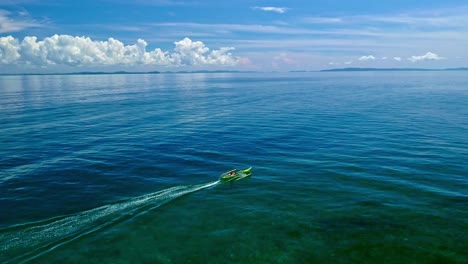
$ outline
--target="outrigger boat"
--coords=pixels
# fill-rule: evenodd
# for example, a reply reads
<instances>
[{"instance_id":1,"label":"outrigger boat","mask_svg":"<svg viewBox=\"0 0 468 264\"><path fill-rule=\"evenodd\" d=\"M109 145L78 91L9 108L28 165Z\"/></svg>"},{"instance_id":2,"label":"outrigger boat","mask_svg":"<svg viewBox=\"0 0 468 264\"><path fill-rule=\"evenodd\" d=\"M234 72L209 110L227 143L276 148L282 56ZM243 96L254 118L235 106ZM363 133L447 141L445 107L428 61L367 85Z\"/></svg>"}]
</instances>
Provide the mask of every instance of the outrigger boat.
<instances>
[{"instance_id":1,"label":"outrigger boat","mask_svg":"<svg viewBox=\"0 0 468 264\"><path fill-rule=\"evenodd\" d=\"M222 174L221 173L220 180L223 182L237 181L247 177L251 176L251 171L252 167L250 167L250 168L242 170L234 169L229 171Z\"/></svg>"}]
</instances>

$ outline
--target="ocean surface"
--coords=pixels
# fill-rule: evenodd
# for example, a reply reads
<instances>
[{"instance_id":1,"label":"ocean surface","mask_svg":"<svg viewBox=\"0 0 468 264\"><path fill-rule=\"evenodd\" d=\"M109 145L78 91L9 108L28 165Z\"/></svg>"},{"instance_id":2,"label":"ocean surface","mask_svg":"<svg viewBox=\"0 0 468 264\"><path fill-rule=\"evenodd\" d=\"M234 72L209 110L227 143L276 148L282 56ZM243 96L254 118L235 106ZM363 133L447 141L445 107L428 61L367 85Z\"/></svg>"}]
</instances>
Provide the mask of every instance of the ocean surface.
<instances>
[{"instance_id":1,"label":"ocean surface","mask_svg":"<svg viewBox=\"0 0 468 264\"><path fill-rule=\"evenodd\" d=\"M311 73L233 73L187 74L0 76L0 263L448 263L468 263L468 72L389 72ZM232 183L219 183L219 175L231 169L252 167L252 177Z\"/></svg>"}]
</instances>

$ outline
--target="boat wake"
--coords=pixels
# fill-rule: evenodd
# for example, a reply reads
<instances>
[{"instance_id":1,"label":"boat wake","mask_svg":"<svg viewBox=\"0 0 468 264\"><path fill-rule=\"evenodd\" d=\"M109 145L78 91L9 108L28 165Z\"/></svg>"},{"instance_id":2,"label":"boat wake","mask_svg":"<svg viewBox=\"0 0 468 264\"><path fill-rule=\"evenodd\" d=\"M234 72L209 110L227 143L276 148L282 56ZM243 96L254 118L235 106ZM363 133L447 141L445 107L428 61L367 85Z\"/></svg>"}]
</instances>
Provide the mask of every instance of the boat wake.
<instances>
[{"instance_id":1,"label":"boat wake","mask_svg":"<svg viewBox=\"0 0 468 264\"><path fill-rule=\"evenodd\" d=\"M210 182L210 183L194 185L178 186L116 203L103 206L71 215L51 219L43 221L19 225L0 230L0 263L25 263L49 252L65 244L84 236L151 210L184 195L212 187L218 184L221 181Z\"/></svg>"}]
</instances>

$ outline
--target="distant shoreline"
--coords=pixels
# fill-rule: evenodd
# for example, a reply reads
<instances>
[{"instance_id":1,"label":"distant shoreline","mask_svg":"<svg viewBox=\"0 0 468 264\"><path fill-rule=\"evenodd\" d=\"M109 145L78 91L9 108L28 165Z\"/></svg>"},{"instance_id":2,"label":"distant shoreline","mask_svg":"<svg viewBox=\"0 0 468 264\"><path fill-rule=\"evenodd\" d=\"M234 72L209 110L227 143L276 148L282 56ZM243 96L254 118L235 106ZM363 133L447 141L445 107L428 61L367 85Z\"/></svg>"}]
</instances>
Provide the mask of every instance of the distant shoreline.
<instances>
[{"instance_id":1,"label":"distant shoreline","mask_svg":"<svg viewBox=\"0 0 468 264\"><path fill-rule=\"evenodd\" d=\"M154 74L186 74L209 73L270 73L266 71L265 72L257 71L240 71L218 70L213 71L205 70L201 70L199 71L168 71L162 72L158 71L138 72L119 71L111 72L103 72L99 71L95 72L91 71L76 72L64 73L0 73L0 76L19 76L52 75L131 75ZM408 71L414 72L417 71L468 71L468 67L461 67L459 68L429 69L425 68L341 68L318 70L292 70L286 72L293 73L321 72L385 72ZM270 71L273 72L278 73L278 71Z\"/></svg>"},{"instance_id":2,"label":"distant shoreline","mask_svg":"<svg viewBox=\"0 0 468 264\"><path fill-rule=\"evenodd\" d=\"M346 68L328 69L322 70L319 72L349 72L376 71L468 71L468 67L462 67L458 68L451 68L437 69L417 68Z\"/></svg>"}]
</instances>

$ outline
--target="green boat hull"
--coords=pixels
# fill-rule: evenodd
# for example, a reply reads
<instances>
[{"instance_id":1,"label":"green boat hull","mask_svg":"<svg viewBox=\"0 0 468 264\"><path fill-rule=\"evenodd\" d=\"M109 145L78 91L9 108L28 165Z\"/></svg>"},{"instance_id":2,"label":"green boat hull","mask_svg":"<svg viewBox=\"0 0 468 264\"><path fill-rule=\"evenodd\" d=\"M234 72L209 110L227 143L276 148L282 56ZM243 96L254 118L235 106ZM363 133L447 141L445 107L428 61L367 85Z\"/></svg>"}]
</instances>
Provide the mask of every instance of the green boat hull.
<instances>
[{"instance_id":1,"label":"green boat hull","mask_svg":"<svg viewBox=\"0 0 468 264\"><path fill-rule=\"evenodd\" d=\"M226 182L237 181L251 176L251 168L252 170L251 166L250 168L242 170L234 169L229 171L222 174L221 173L220 179L222 182Z\"/></svg>"}]
</instances>

